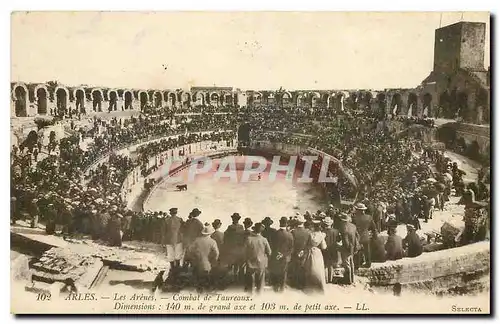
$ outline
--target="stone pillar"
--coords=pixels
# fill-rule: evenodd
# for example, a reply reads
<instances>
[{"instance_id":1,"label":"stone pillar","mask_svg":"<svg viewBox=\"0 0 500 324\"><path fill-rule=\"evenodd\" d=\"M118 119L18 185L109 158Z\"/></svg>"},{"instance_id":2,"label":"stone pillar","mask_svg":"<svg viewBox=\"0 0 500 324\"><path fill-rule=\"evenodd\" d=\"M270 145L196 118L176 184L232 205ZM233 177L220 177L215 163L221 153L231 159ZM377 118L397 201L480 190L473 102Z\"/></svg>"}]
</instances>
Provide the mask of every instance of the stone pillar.
<instances>
[{"instance_id":1,"label":"stone pillar","mask_svg":"<svg viewBox=\"0 0 500 324\"><path fill-rule=\"evenodd\" d=\"M409 96L409 93L405 92L404 91L401 95L401 106L400 108L398 104L399 115L407 115L409 110L408 100ZM417 109L417 107L413 107L413 109ZM418 99L417 100L418 102Z\"/></svg>"}]
</instances>

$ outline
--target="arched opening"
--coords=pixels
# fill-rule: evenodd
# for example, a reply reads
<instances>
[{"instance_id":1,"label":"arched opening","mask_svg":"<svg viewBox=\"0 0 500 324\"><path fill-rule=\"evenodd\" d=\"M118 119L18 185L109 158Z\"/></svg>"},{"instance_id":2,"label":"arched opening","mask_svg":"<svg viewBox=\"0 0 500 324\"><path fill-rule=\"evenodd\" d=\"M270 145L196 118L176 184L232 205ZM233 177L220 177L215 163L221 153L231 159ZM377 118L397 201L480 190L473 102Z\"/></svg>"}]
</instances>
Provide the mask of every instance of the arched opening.
<instances>
[{"instance_id":1,"label":"arched opening","mask_svg":"<svg viewBox=\"0 0 500 324\"><path fill-rule=\"evenodd\" d=\"M102 100L103 100L101 91L97 90L94 90L92 93L93 110L95 111L102 112Z\"/></svg>"},{"instance_id":2,"label":"arched opening","mask_svg":"<svg viewBox=\"0 0 500 324\"><path fill-rule=\"evenodd\" d=\"M463 91L462 91L457 94L457 103L456 101L457 109L456 114L465 120L468 120L469 113L468 106L468 94Z\"/></svg>"},{"instance_id":3,"label":"arched opening","mask_svg":"<svg viewBox=\"0 0 500 324\"><path fill-rule=\"evenodd\" d=\"M26 89L22 86L18 86L14 89L15 101L15 115L18 117L26 117L27 115L27 96Z\"/></svg>"},{"instance_id":4,"label":"arched opening","mask_svg":"<svg viewBox=\"0 0 500 324\"><path fill-rule=\"evenodd\" d=\"M363 98L363 103L365 106L364 108L367 110L371 110L371 104L372 96L371 92L366 92Z\"/></svg>"},{"instance_id":5,"label":"arched opening","mask_svg":"<svg viewBox=\"0 0 500 324\"><path fill-rule=\"evenodd\" d=\"M110 91L109 94L109 111L117 111L117 102L118 98L117 93L116 91Z\"/></svg>"},{"instance_id":6,"label":"arched opening","mask_svg":"<svg viewBox=\"0 0 500 324\"><path fill-rule=\"evenodd\" d=\"M163 96L163 101L167 104L168 104L169 98L169 93L167 92L163 92L162 98Z\"/></svg>"},{"instance_id":7,"label":"arched opening","mask_svg":"<svg viewBox=\"0 0 500 324\"><path fill-rule=\"evenodd\" d=\"M380 116L385 116L386 112L386 97L385 93L378 93L376 97L377 101L378 113Z\"/></svg>"},{"instance_id":8,"label":"arched opening","mask_svg":"<svg viewBox=\"0 0 500 324\"><path fill-rule=\"evenodd\" d=\"M142 92L139 93L140 107L141 110L144 110L148 103L148 97L147 93L142 91Z\"/></svg>"},{"instance_id":9,"label":"arched opening","mask_svg":"<svg viewBox=\"0 0 500 324\"><path fill-rule=\"evenodd\" d=\"M349 108L355 110L359 109L358 108L358 97L357 93L351 93L350 92L348 101L349 105Z\"/></svg>"},{"instance_id":10,"label":"arched opening","mask_svg":"<svg viewBox=\"0 0 500 324\"><path fill-rule=\"evenodd\" d=\"M61 116L66 114L67 106L67 94L65 90L61 88L59 88L56 92L56 103L57 113L60 117Z\"/></svg>"},{"instance_id":11,"label":"arched opening","mask_svg":"<svg viewBox=\"0 0 500 324\"><path fill-rule=\"evenodd\" d=\"M240 125L238 129L238 138L239 146L249 146L250 142L250 134L251 128L249 124L247 123L243 123L245 124Z\"/></svg>"},{"instance_id":12,"label":"arched opening","mask_svg":"<svg viewBox=\"0 0 500 324\"><path fill-rule=\"evenodd\" d=\"M36 92L37 102L37 113L40 114L47 114L47 91L45 88L41 87L42 88L38 88Z\"/></svg>"},{"instance_id":13,"label":"arched opening","mask_svg":"<svg viewBox=\"0 0 500 324\"><path fill-rule=\"evenodd\" d=\"M425 93L423 97L423 117L425 118L429 117L433 117L432 102L432 95L428 93Z\"/></svg>"},{"instance_id":14,"label":"arched opening","mask_svg":"<svg viewBox=\"0 0 500 324\"><path fill-rule=\"evenodd\" d=\"M335 103L334 107L335 111L341 112L339 111L344 111L344 94L342 93L338 93L335 97Z\"/></svg>"},{"instance_id":15,"label":"arched opening","mask_svg":"<svg viewBox=\"0 0 500 324\"><path fill-rule=\"evenodd\" d=\"M162 96L160 92L156 92L155 91L154 96L155 107L158 108L162 107Z\"/></svg>"},{"instance_id":16,"label":"arched opening","mask_svg":"<svg viewBox=\"0 0 500 324\"><path fill-rule=\"evenodd\" d=\"M393 95L390 108L392 115L396 116L400 114L402 111L402 102L401 95L398 93L397 93Z\"/></svg>"},{"instance_id":17,"label":"arched opening","mask_svg":"<svg viewBox=\"0 0 500 324\"><path fill-rule=\"evenodd\" d=\"M182 100L182 104L186 106L190 106L191 102L191 97L190 93L186 92L184 92L181 96Z\"/></svg>"},{"instance_id":18,"label":"arched opening","mask_svg":"<svg viewBox=\"0 0 500 324\"><path fill-rule=\"evenodd\" d=\"M315 92L310 95L311 105L312 108L317 108L319 106L320 96L318 93Z\"/></svg>"},{"instance_id":19,"label":"arched opening","mask_svg":"<svg viewBox=\"0 0 500 324\"><path fill-rule=\"evenodd\" d=\"M414 93L410 93L408 96L407 107L409 116L417 116L418 114L418 99L416 94Z\"/></svg>"},{"instance_id":20,"label":"arched opening","mask_svg":"<svg viewBox=\"0 0 500 324\"><path fill-rule=\"evenodd\" d=\"M232 99L232 95L230 93L226 93L224 96L225 101L225 105L230 106L234 105L233 104Z\"/></svg>"},{"instance_id":21,"label":"arched opening","mask_svg":"<svg viewBox=\"0 0 500 324\"><path fill-rule=\"evenodd\" d=\"M76 105L76 109L82 113L85 113L85 94L84 90L80 89L78 89L75 91Z\"/></svg>"},{"instance_id":22,"label":"arched opening","mask_svg":"<svg viewBox=\"0 0 500 324\"><path fill-rule=\"evenodd\" d=\"M449 93L448 92L444 92L440 95L439 100L439 111L436 115L438 116L436 117L441 117L449 119L453 119L453 113L451 109L451 97Z\"/></svg>"},{"instance_id":23,"label":"arched opening","mask_svg":"<svg viewBox=\"0 0 500 324\"><path fill-rule=\"evenodd\" d=\"M218 106L219 100L219 95L216 93L212 93L210 96L210 103L213 105Z\"/></svg>"},{"instance_id":24,"label":"arched opening","mask_svg":"<svg viewBox=\"0 0 500 324\"><path fill-rule=\"evenodd\" d=\"M482 89L479 89L476 95L477 118L477 122L478 124L489 123L489 119L488 98L488 94L486 90L481 88Z\"/></svg>"},{"instance_id":25,"label":"arched opening","mask_svg":"<svg viewBox=\"0 0 500 324\"><path fill-rule=\"evenodd\" d=\"M133 98L132 93L130 91L126 91L124 94L124 108L125 110L129 110L133 109L133 104L132 106Z\"/></svg>"},{"instance_id":26,"label":"arched opening","mask_svg":"<svg viewBox=\"0 0 500 324\"><path fill-rule=\"evenodd\" d=\"M305 106L306 102L306 100L303 94L301 93L297 95L297 98L296 103L297 107L301 107Z\"/></svg>"},{"instance_id":27,"label":"arched opening","mask_svg":"<svg viewBox=\"0 0 500 324\"><path fill-rule=\"evenodd\" d=\"M195 101L197 106L204 106L205 104L205 97L203 93L199 92L198 91L195 95Z\"/></svg>"},{"instance_id":28,"label":"arched opening","mask_svg":"<svg viewBox=\"0 0 500 324\"><path fill-rule=\"evenodd\" d=\"M175 106L175 105L177 101L175 93L170 93L168 94L169 98L169 103L170 101L171 106Z\"/></svg>"},{"instance_id":29,"label":"arched opening","mask_svg":"<svg viewBox=\"0 0 500 324\"><path fill-rule=\"evenodd\" d=\"M281 98L283 106L290 106L292 103L292 95L288 92L284 92Z\"/></svg>"}]
</instances>

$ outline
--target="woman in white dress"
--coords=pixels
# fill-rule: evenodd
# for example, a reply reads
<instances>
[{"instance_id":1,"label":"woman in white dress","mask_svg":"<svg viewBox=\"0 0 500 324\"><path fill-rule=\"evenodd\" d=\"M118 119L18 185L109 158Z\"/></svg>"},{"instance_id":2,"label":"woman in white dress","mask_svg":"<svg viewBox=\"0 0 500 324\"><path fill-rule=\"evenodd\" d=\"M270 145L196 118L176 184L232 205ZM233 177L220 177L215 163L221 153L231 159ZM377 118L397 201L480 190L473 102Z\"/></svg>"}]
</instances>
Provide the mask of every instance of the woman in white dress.
<instances>
[{"instance_id":1,"label":"woman in white dress","mask_svg":"<svg viewBox=\"0 0 500 324\"><path fill-rule=\"evenodd\" d=\"M324 261L322 252L327 246L325 240L326 234L321 231L321 222L315 220L313 223L312 230L307 245L306 256L304 265L305 277L305 284L304 291L314 293L312 292L323 293L326 285Z\"/></svg>"}]
</instances>

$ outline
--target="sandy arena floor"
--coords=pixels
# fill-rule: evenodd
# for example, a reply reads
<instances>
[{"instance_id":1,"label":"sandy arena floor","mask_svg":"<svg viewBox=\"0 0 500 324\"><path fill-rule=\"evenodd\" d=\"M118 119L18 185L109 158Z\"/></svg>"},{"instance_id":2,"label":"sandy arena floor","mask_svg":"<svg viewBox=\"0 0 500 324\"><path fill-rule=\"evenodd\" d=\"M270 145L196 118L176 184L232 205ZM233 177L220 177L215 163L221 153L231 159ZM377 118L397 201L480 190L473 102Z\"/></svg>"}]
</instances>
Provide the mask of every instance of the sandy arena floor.
<instances>
[{"instance_id":1,"label":"sandy arena floor","mask_svg":"<svg viewBox=\"0 0 500 324\"><path fill-rule=\"evenodd\" d=\"M248 182L241 181L245 157L235 157L238 181L231 181L227 178L214 179L220 160L214 160L211 169L206 174L197 175L192 182L187 181L189 172L187 168L176 176L183 179L176 182L166 181L159 185L145 204L145 210L161 210L166 211L172 207L178 207L181 218L185 218L193 208L199 208L202 212L199 219L203 222L210 222L217 218L221 219L224 228L232 222L230 216L235 212L239 212L242 218L249 217L256 221L261 220L267 216L271 217L277 226L280 216L293 216L297 211L304 213L307 209L312 212L325 207L325 203L321 189L313 185L296 181L302 174L296 170L292 179L286 179L285 172L277 174L275 182L269 179L269 174L273 161L267 161L267 168L261 175L261 180L257 180L257 175L252 176ZM175 185L181 183L187 183L189 191L177 191Z\"/></svg>"}]
</instances>

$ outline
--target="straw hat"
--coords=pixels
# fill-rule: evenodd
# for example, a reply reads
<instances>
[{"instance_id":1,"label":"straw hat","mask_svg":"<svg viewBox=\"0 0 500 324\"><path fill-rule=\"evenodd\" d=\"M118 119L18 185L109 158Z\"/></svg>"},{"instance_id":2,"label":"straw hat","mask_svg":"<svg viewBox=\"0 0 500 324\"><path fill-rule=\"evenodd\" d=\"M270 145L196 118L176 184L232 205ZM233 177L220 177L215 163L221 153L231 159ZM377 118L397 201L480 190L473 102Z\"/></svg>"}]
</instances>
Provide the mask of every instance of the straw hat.
<instances>
[{"instance_id":1,"label":"straw hat","mask_svg":"<svg viewBox=\"0 0 500 324\"><path fill-rule=\"evenodd\" d=\"M215 231L215 230L212 225L208 224L210 223L205 223L205 225L201 233L203 235L210 235L214 233Z\"/></svg>"},{"instance_id":2,"label":"straw hat","mask_svg":"<svg viewBox=\"0 0 500 324\"><path fill-rule=\"evenodd\" d=\"M323 222L324 224L329 226L333 224L334 222L332 218L328 216L329 217L325 217L323 220Z\"/></svg>"}]
</instances>

